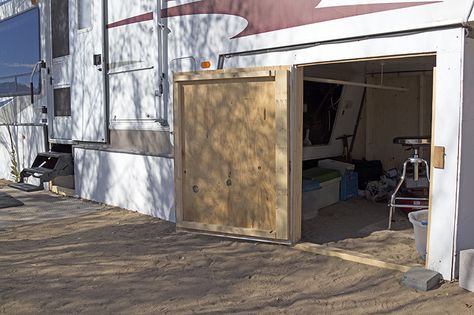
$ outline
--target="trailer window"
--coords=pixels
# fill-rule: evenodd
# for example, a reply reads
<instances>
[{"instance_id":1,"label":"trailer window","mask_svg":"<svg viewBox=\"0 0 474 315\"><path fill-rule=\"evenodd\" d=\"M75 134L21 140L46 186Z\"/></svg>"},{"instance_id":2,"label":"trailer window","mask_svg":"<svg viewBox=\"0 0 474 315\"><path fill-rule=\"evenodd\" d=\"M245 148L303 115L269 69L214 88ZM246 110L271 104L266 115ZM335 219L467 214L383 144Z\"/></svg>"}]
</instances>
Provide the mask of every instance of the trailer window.
<instances>
[{"instance_id":1,"label":"trailer window","mask_svg":"<svg viewBox=\"0 0 474 315\"><path fill-rule=\"evenodd\" d=\"M54 116L57 117L71 116L71 100L70 87L65 87L67 88L58 88L54 89Z\"/></svg>"},{"instance_id":2,"label":"trailer window","mask_svg":"<svg viewBox=\"0 0 474 315\"><path fill-rule=\"evenodd\" d=\"M305 146L320 145L326 145L330 142L338 110L338 108L342 94L343 86L341 85L304 81L304 118L303 142Z\"/></svg>"},{"instance_id":3,"label":"trailer window","mask_svg":"<svg viewBox=\"0 0 474 315\"><path fill-rule=\"evenodd\" d=\"M40 54L39 12L40 11L36 8L0 21L0 97L27 95L30 93L30 77L35 64L41 59ZM40 82L40 73L38 70L33 77L34 89L35 94L39 94L41 89Z\"/></svg>"},{"instance_id":4,"label":"trailer window","mask_svg":"<svg viewBox=\"0 0 474 315\"><path fill-rule=\"evenodd\" d=\"M79 30L91 28L91 0L79 0L77 1L78 21L78 28Z\"/></svg>"},{"instance_id":5,"label":"trailer window","mask_svg":"<svg viewBox=\"0 0 474 315\"><path fill-rule=\"evenodd\" d=\"M69 8L68 1L62 0L51 0L51 15L52 37L52 52L53 58L56 58L69 55Z\"/></svg>"}]
</instances>

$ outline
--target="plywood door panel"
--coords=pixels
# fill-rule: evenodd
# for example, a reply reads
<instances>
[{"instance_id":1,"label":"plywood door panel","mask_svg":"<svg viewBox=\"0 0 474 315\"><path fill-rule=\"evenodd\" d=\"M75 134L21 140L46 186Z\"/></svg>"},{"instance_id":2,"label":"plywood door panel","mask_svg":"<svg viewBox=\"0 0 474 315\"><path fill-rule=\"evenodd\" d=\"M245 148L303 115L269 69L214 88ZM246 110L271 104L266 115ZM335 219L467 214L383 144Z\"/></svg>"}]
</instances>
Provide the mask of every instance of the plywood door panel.
<instances>
[{"instance_id":1,"label":"plywood door panel","mask_svg":"<svg viewBox=\"0 0 474 315\"><path fill-rule=\"evenodd\" d=\"M186 80L175 84L175 115L179 116L179 129L175 136L178 155L177 161L176 180L178 207L178 226L191 229L285 240L289 238L288 173L288 71L280 71L260 73L253 78L249 73L240 78L234 78L227 73L219 79L209 79L209 72L203 80L198 80L192 75L181 76Z\"/></svg>"},{"instance_id":2,"label":"plywood door panel","mask_svg":"<svg viewBox=\"0 0 474 315\"><path fill-rule=\"evenodd\" d=\"M211 224L268 230L274 229L275 224L275 193L274 189L275 171L275 90L273 81L252 82L233 80L184 85L184 122L184 144L185 148L184 163L184 206L186 210L183 220Z\"/></svg>"}]
</instances>

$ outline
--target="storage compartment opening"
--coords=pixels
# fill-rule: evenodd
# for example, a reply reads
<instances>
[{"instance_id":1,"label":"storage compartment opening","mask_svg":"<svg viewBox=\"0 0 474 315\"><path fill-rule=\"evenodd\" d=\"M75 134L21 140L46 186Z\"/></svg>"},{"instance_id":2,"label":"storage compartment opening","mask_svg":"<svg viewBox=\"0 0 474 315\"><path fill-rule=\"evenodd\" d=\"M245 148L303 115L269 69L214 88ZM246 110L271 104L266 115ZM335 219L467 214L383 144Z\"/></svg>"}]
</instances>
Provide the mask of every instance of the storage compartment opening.
<instances>
[{"instance_id":1,"label":"storage compartment opening","mask_svg":"<svg viewBox=\"0 0 474 315\"><path fill-rule=\"evenodd\" d=\"M303 113L302 145L303 149L302 241L369 255L379 260L401 265L424 264L422 255L417 252L413 227L408 218L409 207L428 209L430 194L426 167L420 163L418 170L418 180L412 180L416 176L415 168L408 162L406 179L397 196L408 199L397 199L396 204L406 208L395 208L390 231L388 228L391 196L400 180L404 162L415 155L413 148L417 149L418 156L430 165L431 155L430 145L413 145L393 140L398 137L431 140L433 92L433 76L436 63L436 55L383 59L305 66L303 70L303 95L300 101Z\"/></svg>"},{"instance_id":2,"label":"storage compartment opening","mask_svg":"<svg viewBox=\"0 0 474 315\"><path fill-rule=\"evenodd\" d=\"M51 190L56 193L60 194L69 195L75 195L75 179L73 174L68 176L59 176L52 180L51 184ZM59 153L68 153L73 154L73 146L69 144L51 143L51 151Z\"/></svg>"}]
</instances>

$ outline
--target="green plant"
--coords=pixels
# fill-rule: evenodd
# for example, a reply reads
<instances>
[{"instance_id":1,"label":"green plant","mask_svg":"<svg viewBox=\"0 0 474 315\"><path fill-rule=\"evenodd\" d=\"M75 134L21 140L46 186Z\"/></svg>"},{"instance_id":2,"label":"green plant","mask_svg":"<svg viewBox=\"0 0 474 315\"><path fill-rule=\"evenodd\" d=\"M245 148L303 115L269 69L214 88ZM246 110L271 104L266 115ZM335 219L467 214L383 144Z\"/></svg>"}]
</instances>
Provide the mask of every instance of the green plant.
<instances>
[{"instance_id":1,"label":"green plant","mask_svg":"<svg viewBox=\"0 0 474 315\"><path fill-rule=\"evenodd\" d=\"M20 173L18 169L18 163L16 153L16 151L13 139L11 128L8 124L7 129L9 137L10 143L10 159L11 163L10 170L10 174L12 175L16 182L20 182Z\"/></svg>"}]
</instances>

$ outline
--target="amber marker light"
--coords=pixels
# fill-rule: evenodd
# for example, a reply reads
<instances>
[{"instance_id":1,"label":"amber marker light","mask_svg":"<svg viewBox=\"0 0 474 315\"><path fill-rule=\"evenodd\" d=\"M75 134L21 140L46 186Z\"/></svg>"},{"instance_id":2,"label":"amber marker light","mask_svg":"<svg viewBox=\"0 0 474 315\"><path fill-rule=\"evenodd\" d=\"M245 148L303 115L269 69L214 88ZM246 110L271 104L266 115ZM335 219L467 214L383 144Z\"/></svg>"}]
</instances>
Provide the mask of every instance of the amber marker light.
<instances>
[{"instance_id":1,"label":"amber marker light","mask_svg":"<svg viewBox=\"0 0 474 315\"><path fill-rule=\"evenodd\" d=\"M38 0L31 0L31 4L34 6L36 6L38 4Z\"/></svg>"},{"instance_id":2,"label":"amber marker light","mask_svg":"<svg viewBox=\"0 0 474 315\"><path fill-rule=\"evenodd\" d=\"M209 61L205 61L201 62L201 68L204 69L209 69L211 66L211 62Z\"/></svg>"}]
</instances>

